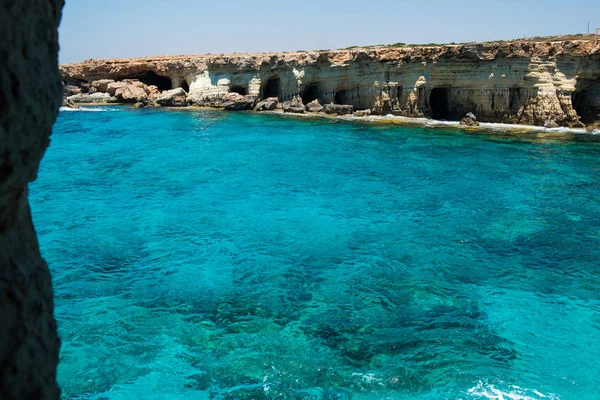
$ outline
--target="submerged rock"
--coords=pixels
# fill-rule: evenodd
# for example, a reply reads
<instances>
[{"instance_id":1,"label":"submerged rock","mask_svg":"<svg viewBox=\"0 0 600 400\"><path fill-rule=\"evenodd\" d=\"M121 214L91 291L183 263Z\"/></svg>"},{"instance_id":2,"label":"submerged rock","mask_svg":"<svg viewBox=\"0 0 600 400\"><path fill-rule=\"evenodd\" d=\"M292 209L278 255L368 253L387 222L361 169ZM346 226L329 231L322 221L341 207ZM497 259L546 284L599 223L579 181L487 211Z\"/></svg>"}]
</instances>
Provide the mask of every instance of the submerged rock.
<instances>
[{"instance_id":1,"label":"submerged rock","mask_svg":"<svg viewBox=\"0 0 600 400\"><path fill-rule=\"evenodd\" d=\"M162 92L162 94L156 98L156 102L161 106L176 107L180 107L187 106L187 94L183 88L174 89Z\"/></svg>"},{"instance_id":2,"label":"submerged rock","mask_svg":"<svg viewBox=\"0 0 600 400\"><path fill-rule=\"evenodd\" d=\"M306 109L306 108L300 99L296 98L295 98L290 101L287 101L283 102L282 107L284 112L293 113L304 113Z\"/></svg>"},{"instance_id":3,"label":"submerged rock","mask_svg":"<svg viewBox=\"0 0 600 400\"><path fill-rule=\"evenodd\" d=\"M329 104L324 105L324 112L327 114L346 115L350 114L354 111L354 107L351 105Z\"/></svg>"},{"instance_id":4,"label":"submerged rock","mask_svg":"<svg viewBox=\"0 0 600 400\"><path fill-rule=\"evenodd\" d=\"M268 111L275 110L277 107L279 103L279 99L276 97L271 97L263 100L257 103L254 109L256 111Z\"/></svg>"},{"instance_id":5,"label":"submerged rock","mask_svg":"<svg viewBox=\"0 0 600 400\"><path fill-rule=\"evenodd\" d=\"M306 105L306 109L307 111L317 113L323 111L323 107L318 100L317 98Z\"/></svg>"}]
</instances>

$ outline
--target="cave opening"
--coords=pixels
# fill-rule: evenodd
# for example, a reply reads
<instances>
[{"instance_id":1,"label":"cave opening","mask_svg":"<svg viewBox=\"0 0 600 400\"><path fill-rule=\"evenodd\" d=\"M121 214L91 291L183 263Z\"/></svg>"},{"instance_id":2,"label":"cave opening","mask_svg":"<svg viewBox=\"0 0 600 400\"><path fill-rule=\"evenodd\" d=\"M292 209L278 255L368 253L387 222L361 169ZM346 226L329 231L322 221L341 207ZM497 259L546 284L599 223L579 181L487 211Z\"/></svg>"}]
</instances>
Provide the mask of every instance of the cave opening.
<instances>
[{"instance_id":1,"label":"cave opening","mask_svg":"<svg viewBox=\"0 0 600 400\"><path fill-rule=\"evenodd\" d=\"M345 104L344 102L347 96L347 91L345 90L339 90L335 93L334 100L334 104Z\"/></svg>"},{"instance_id":2,"label":"cave opening","mask_svg":"<svg viewBox=\"0 0 600 400\"><path fill-rule=\"evenodd\" d=\"M189 86L189 85L185 79L182 79L181 82L180 87L186 91L188 94L190 89Z\"/></svg>"},{"instance_id":3,"label":"cave opening","mask_svg":"<svg viewBox=\"0 0 600 400\"><path fill-rule=\"evenodd\" d=\"M580 91L572 93L572 102L573 108L583 123L587 124L591 123L595 120L593 111L590 106L590 100L588 95L585 90Z\"/></svg>"},{"instance_id":4,"label":"cave opening","mask_svg":"<svg viewBox=\"0 0 600 400\"><path fill-rule=\"evenodd\" d=\"M450 115L449 105L448 98L448 88L435 88L431 90L430 98L431 118L438 120L448 120Z\"/></svg>"},{"instance_id":5,"label":"cave opening","mask_svg":"<svg viewBox=\"0 0 600 400\"><path fill-rule=\"evenodd\" d=\"M232 85L230 89L230 92L235 93L237 93L241 95L247 95L248 91L247 88L241 85Z\"/></svg>"},{"instance_id":6,"label":"cave opening","mask_svg":"<svg viewBox=\"0 0 600 400\"><path fill-rule=\"evenodd\" d=\"M153 85L157 86L158 90L162 92L163 91L172 89L172 82L169 77L161 76L152 71L146 71L130 78L136 79L143 83L147 85Z\"/></svg>"},{"instance_id":7,"label":"cave opening","mask_svg":"<svg viewBox=\"0 0 600 400\"><path fill-rule=\"evenodd\" d=\"M263 87L261 99L262 98L263 100L270 97L279 97L280 85L280 78L278 77L270 77L266 82Z\"/></svg>"},{"instance_id":8,"label":"cave opening","mask_svg":"<svg viewBox=\"0 0 600 400\"><path fill-rule=\"evenodd\" d=\"M305 88L302 93L301 97L304 105L308 104L313 101L315 100L319 100L319 89L318 85L314 84L311 84Z\"/></svg>"}]
</instances>

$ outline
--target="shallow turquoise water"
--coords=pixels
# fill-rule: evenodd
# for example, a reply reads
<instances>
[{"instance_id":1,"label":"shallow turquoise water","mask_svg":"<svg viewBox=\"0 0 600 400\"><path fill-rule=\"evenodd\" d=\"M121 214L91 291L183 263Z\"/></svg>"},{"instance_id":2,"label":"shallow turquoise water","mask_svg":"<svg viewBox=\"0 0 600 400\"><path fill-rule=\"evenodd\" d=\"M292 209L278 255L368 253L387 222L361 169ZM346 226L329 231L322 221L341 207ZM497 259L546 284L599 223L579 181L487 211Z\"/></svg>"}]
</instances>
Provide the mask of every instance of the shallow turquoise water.
<instances>
[{"instance_id":1,"label":"shallow turquoise water","mask_svg":"<svg viewBox=\"0 0 600 400\"><path fill-rule=\"evenodd\" d=\"M30 197L42 250L54 274L57 319L63 343L59 373L65 399L263 399L461 399L600 399L600 143L542 142L499 138L448 131L301 120L262 115L111 108L100 112L62 112Z\"/></svg>"}]
</instances>

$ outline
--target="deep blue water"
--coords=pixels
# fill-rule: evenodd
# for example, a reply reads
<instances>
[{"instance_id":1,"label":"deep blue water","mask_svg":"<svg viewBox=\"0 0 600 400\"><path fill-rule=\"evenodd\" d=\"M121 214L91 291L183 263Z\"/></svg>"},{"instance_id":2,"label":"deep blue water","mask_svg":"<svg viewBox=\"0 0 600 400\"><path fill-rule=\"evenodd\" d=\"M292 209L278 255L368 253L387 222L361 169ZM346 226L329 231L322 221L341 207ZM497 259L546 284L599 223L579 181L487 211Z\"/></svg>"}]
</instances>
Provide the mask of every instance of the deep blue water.
<instances>
[{"instance_id":1,"label":"deep blue water","mask_svg":"<svg viewBox=\"0 0 600 400\"><path fill-rule=\"evenodd\" d=\"M111 109L100 112L61 112L37 181L31 185L31 203L42 250L53 271L58 325L63 342L58 376L65 398L80 399L476 399L598 399L600 387L600 143L534 141L466 134L454 131L379 126L322 120L299 120L275 116L198 111Z\"/></svg>"}]
</instances>

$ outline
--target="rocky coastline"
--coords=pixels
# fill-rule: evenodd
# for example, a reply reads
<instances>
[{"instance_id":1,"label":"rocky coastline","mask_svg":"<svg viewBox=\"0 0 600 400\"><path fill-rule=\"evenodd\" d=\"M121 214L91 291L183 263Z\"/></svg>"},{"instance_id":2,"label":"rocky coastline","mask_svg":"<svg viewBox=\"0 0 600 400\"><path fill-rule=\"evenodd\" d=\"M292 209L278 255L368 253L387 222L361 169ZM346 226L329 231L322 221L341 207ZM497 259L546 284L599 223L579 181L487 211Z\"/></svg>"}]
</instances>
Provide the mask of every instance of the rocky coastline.
<instances>
[{"instance_id":1,"label":"rocky coastline","mask_svg":"<svg viewBox=\"0 0 600 400\"><path fill-rule=\"evenodd\" d=\"M279 110L290 114L317 113L328 115L391 115L403 117L458 121L465 126L476 126L481 122L533 125L550 128L557 127L594 128L600 126L600 40L588 38L579 40L535 41L476 43L455 45L354 48L344 50L279 53L157 57L110 60L92 60L60 66L64 90L64 106L71 107L88 103L128 103L138 107L181 107L194 106L219 108L229 111L253 110L257 112Z\"/></svg>"}]
</instances>

